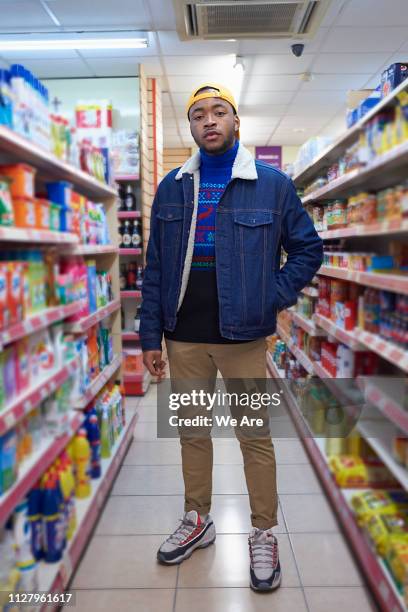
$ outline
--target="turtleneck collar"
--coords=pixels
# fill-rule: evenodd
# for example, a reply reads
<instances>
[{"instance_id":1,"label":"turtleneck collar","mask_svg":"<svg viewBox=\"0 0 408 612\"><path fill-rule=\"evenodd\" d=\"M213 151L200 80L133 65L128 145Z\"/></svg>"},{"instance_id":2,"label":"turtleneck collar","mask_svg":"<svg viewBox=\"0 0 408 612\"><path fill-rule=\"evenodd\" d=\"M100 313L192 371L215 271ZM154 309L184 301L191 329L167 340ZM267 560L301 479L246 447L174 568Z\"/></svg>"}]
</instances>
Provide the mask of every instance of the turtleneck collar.
<instances>
[{"instance_id":1,"label":"turtleneck collar","mask_svg":"<svg viewBox=\"0 0 408 612\"><path fill-rule=\"evenodd\" d=\"M232 167L236 157L240 141L236 140L234 146L222 154L218 155L210 155L206 153L203 149L200 149L201 163L201 167L212 168L223 168Z\"/></svg>"}]
</instances>

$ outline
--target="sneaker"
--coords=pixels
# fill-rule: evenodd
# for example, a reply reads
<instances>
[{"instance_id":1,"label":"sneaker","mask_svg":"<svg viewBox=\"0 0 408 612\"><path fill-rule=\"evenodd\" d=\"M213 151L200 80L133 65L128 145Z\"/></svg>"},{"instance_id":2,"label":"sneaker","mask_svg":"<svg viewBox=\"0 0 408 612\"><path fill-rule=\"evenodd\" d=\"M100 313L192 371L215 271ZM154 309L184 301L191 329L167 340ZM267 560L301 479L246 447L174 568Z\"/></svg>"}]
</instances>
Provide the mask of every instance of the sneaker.
<instances>
[{"instance_id":1,"label":"sneaker","mask_svg":"<svg viewBox=\"0 0 408 612\"><path fill-rule=\"evenodd\" d=\"M267 591L276 589L280 585L281 579L281 572L278 549L278 542L271 529L265 530L254 528L251 532L248 539L250 559L250 585L253 590L260 591Z\"/></svg>"},{"instance_id":2,"label":"sneaker","mask_svg":"<svg viewBox=\"0 0 408 612\"><path fill-rule=\"evenodd\" d=\"M215 526L209 514L204 522L195 510L186 512L179 526L171 536L165 540L159 549L157 555L158 560L162 563L167 564L178 564L190 557L194 550L198 548L205 548L214 542L216 537Z\"/></svg>"}]
</instances>

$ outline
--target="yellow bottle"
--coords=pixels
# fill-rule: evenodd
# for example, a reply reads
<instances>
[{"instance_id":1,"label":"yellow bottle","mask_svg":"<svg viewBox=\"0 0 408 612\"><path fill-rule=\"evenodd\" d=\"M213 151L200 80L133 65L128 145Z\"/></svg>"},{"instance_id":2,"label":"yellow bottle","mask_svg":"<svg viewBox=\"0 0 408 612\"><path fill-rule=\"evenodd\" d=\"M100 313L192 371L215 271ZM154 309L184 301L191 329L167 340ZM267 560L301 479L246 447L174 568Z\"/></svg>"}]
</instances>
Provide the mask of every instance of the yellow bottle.
<instances>
[{"instance_id":1,"label":"yellow bottle","mask_svg":"<svg viewBox=\"0 0 408 612\"><path fill-rule=\"evenodd\" d=\"M90 460L91 452L89 443L86 436L86 429L80 429L73 440L73 455L75 470L75 496L79 498L85 498L89 496L91 492L91 488L89 472Z\"/></svg>"}]
</instances>

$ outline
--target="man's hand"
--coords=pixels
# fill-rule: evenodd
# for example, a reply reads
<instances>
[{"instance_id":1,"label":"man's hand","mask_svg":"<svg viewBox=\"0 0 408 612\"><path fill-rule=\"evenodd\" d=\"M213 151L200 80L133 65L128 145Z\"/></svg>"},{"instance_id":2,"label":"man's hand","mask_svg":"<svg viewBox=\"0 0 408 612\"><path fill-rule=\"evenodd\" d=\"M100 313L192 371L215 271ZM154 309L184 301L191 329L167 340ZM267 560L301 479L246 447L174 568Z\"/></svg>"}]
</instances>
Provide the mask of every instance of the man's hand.
<instances>
[{"instance_id":1,"label":"man's hand","mask_svg":"<svg viewBox=\"0 0 408 612\"><path fill-rule=\"evenodd\" d=\"M159 381L163 378L165 374L164 370L167 363L162 359L162 350L149 350L144 352L143 353L143 362L146 367L151 374L158 377Z\"/></svg>"}]
</instances>

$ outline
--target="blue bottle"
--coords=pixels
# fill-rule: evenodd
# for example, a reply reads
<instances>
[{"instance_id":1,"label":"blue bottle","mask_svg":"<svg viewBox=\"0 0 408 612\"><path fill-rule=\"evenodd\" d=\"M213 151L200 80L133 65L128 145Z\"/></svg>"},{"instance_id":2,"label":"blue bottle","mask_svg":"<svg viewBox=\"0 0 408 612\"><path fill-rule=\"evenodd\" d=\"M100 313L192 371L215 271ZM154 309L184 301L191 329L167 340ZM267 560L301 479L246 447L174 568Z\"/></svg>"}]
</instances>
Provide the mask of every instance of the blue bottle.
<instances>
[{"instance_id":1,"label":"blue bottle","mask_svg":"<svg viewBox=\"0 0 408 612\"><path fill-rule=\"evenodd\" d=\"M96 479L101 476L101 449L100 432L98 420L97 416L95 414L91 414L88 421L87 437L91 448L91 478Z\"/></svg>"},{"instance_id":2,"label":"blue bottle","mask_svg":"<svg viewBox=\"0 0 408 612\"><path fill-rule=\"evenodd\" d=\"M42 492L40 482L38 482L28 495L28 517L31 527L31 546L33 556L37 561L43 558L43 526L41 510Z\"/></svg>"},{"instance_id":3,"label":"blue bottle","mask_svg":"<svg viewBox=\"0 0 408 612\"><path fill-rule=\"evenodd\" d=\"M48 476L43 485L42 498L43 531L44 537L44 558L45 562L52 563L61 560L63 552L64 540L64 522L61 516L61 494L59 488L57 476L54 474Z\"/></svg>"}]
</instances>

